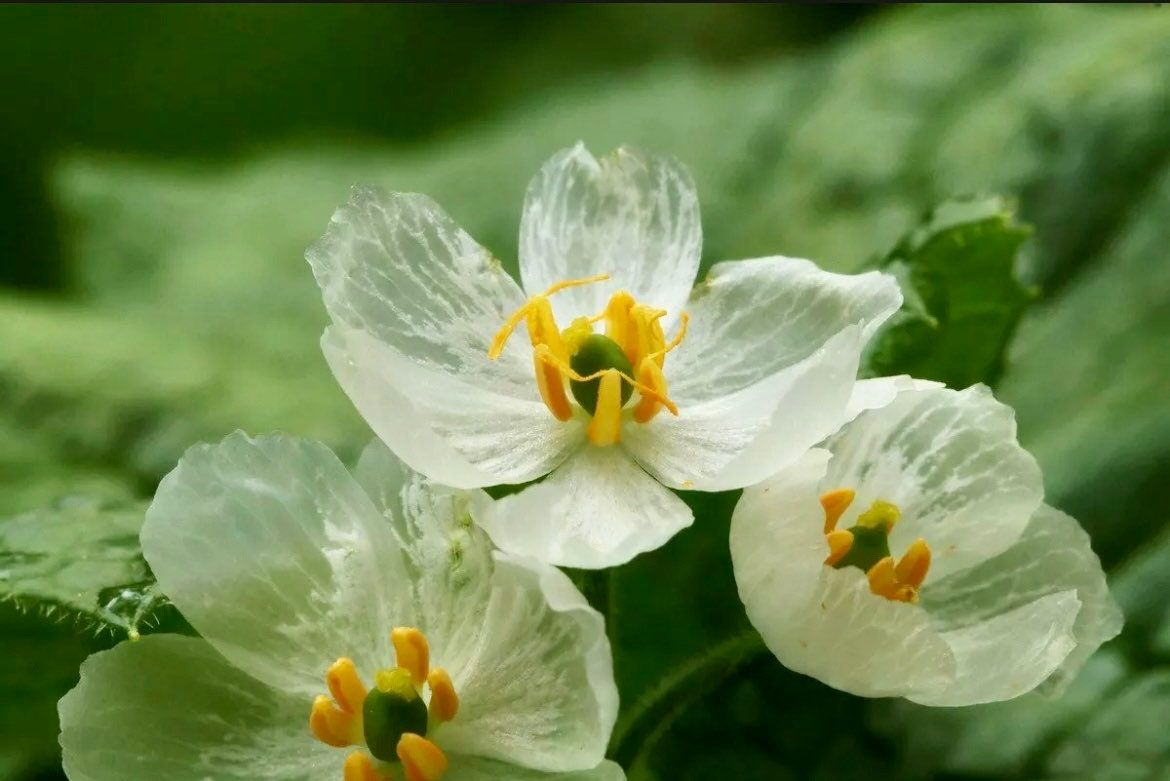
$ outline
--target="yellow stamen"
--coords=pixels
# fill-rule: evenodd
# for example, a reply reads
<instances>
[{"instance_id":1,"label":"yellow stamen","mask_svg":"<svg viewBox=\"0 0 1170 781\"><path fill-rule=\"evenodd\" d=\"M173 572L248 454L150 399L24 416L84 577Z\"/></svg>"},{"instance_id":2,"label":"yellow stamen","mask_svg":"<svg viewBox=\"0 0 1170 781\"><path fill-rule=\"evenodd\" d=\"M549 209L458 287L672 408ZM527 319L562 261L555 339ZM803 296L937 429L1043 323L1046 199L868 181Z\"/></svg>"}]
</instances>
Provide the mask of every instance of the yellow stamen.
<instances>
[{"instance_id":1,"label":"yellow stamen","mask_svg":"<svg viewBox=\"0 0 1170 781\"><path fill-rule=\"evenodd\" d=\"M350 713L342 710L325 695L319 695L314 701L310 714L309 725L314 736L323 743L338 748L361 744L364 737L362 733L362 721L360 713Z\"/></svg>"},{"instance_id":2,"label":"yellow stamen","mask_svg":"<svg viewBox=\"0 0 1170 781\"><path fill-rule=\"evenodd\" d=\"M871 507L859 516L856 523L860 526L870 528L885 527L887 535L900 518L900 511L897 506L889 502L881 500L875 500Z\"/></svg>"},{"instance_id":3,"label":"yellow stamen","mask_svg":"<svg viewBox=\"0 0 1170 781\"><path fill-rule=\"evenodd\" d=\"M688 331L689 321L689 317L688 312L680 312L679 319L679 329L674 338L668 343L662 345L660 349L650 354L650 357L656 358L660 366L664 364L664 356L678 347L684 340ZM664 315L665 311L659 309Z\"/></svg>"},{"instance_id":4,"label":"yellow stamen","mask_svg":"<svg viewBox=\"0 0 1170 781\"><path fill-rule=\"evenodd\" d=\"M588 317L579 317L574 319L570 326L563 331L561 335L565 349L565 358L567 359L577 354L582 343L594 333Z\"/></svg>"},{"instance_id":5,"label":"yellow stamen","mask_svg":"<svg viewBox=\"0 0 1170 781\"><path fill-rule=\"evenodd\" d=\"M334 700L340 709L349 713L360 713L367 691L357 672L353 660L344 657L339 659L326 671L326 684Z\"/></svg>"},{"instance_id":6,"label":"yellow stamen","mask_svg":"<svg viewBox=\"0 0 1170 781\"><path fill-rule=\"evenodd\" d=\"M631 340L633 328L630 316L632 308L636 305L635 299L627 292L622 290L613 294L605 309L600 317L606 321L606 336L619 345L633 364L633 356Z\"/></svg>"},{"instance_id":7,"label":"yellow stamen","mask_svg":"<svg viewBox=\"0 0 1170 781\"><path fill-rule=\"evenodd\" d=\"M534 351L533 355L534 367L538 391L546 406L558 421L568 421L572 416L572 408L566 392L564 377L559 368L553 363L543 360L539 351Z\"/></svg>"},{"instance_id":8,"label":"yellow stamen","mask_svg":"<svg viewBox=\"0 0 1170 781\"><path fill-rule=\"evenodd\" d=\"M896 599L897 592L899 585L896 577L894 560L892 556L888 556L881 559L868 570L867 575L871 591L875 594L891 599Z\"/></svg>"},{"instance_id":9,"label":"yellow stamen","mask_svg":"<svg viewBox=\"0 0 1170 781\"><path fill-rule=\"evenodd\" d=\"M527 302L510 315L493 339L488 352L488 357L494 361L500 356L508 339L522 320L527 320L531 339L534 346L541 343L556 347L560 347L560 336L547 298L556 293L569 288L591 284L609 279L610 274L600 274L580 279L567 280L556 283L540 294L530 297Z\"/></svg>"},{"instance_id":10,"label":"yellow stamen","mask_svg":"<svg viewBox=\"0 0 1170 781\"><path fill-rule=\"evenodd\" d=\"M614 370L607 370L601 374L595 411L587 431L587 435L591 443L597 446L607 446L620 442L622 399L621 401L622 375Z\"/></svg>"},{"instance_id":11,"label":"yellow stamen","mask_svg":"<svg viewBox=\"0 0 1170 781\"><path fill-rule=\"evenodd\" d=\"M448 760L440 748L425 738L412 733L404 733L397 744L397 754L403 765L407 781L436 781L448 770Z\"/></svg>"},{"instance_id":12,"label":"yellow stamen","mask_svg":"<svg viewBox=\"0 0 1170 781\"><path fill-rule=\"evenodd\" d=\"M652 396L675 416L679 414L677 405L667 397L660 394L652 388L632 378L615 368L604 369L589 375L581 375L571 368L570 364L554 355L546 346L539 346L534 350L538 360L543 361L556 366L565 377L578 382L586 382L612 374L619 376L641 393Z\"/></svg>"},{"instance_id":13,"label":"yellow stamen","mask_svg":"<svg viewBox=\"0 0 1170 781\"><path fill-rule=\"evenodd\" d=\"M895 570L895 575L900 583L907 584L916 589L921 586L925 579L931 563L931 550L924 539L920 538L912 543L897 564Z\"/></svg>"},{"instance_id":14,"label":"yellow stamen","mask_svg":"<svg viewBox=\"0 0 1170 781\"><path fill-rule=\"evenodd\" d=\"M416 687L421 687L426 680L429 670L429 647L426 639L422 632L415 628L405 627L398 627L391 632L391 640L396 652L398 666L409 671L412 681Z\"/></svg>"},{"instance_id":15,"label":"yellow stamen","mask_svg":"<svg viewBox=\"0 0 1170 781\"><path fill-rule=\"evenodd\" d=\"M847 530L834 530L825 535L830 551L823 564L830 566L834 565L844 557L852 547L854 541L854 537L853 533Z\"/></svg>"},{"instance_id":16,"label":"yellow stamen","mask_svg":"<svg viewBox=\"0 0 1170 781\"><path fill-rule=\"evenodd\" d=\"M431 695L428 709L431 719L439 723L450 721L455 718L459 707L459 699L448 674L443 668L433 668L430 673L427 680Z\"/></svg>"},{"instance_id":17,"label":"yellow stamen","mask_svg":"<svg viewBox=\"0 0 1170 781\"><path fill-rule=\"evenodd\" d=\"M393 776L388 773L382 773L377 770L371 757L363 752L353 752L345 761L343 775L344 781L392 781Z\"/></svg>"},{"instance_id":18,"label":"yellow stamen","mask_svg":"<svg viewBox=\"0 0 1170 781\"><path fill-rule=\"evenodd\" d=\"M659 399L666 397L667 389L667 382L660 366L651 355L642 360L638 370L638 379L641 384L652 389L655 394L642 394L632 414L636 422L644 424L653 419L661 409L663 405Z\"/></svg>"},{"instance_id":19,"label":"yellow stamen","mask_svg":"<svg viewBox=\"0 0 1170 781\"><path fill-rule=\"evenodd\" d=\"M855 490L847 488L840 488L824 493L820 498L820 503L824 511L825 516L824 533L827 535L834 530L840 518L852 503L855 497Z\"/></svg>"},{"instance_id":20,"label":"yellow stamen","mask_svg":"<svg viewBox=\"0 0 1170 781\"><path fill-rule=\"evenodd\" d=\"M656 356L656 360L661 367L664 360L665 350L665 337L659 320L666 314L665 310L653 309L645 305L637 305L632 309L630 315L635 330L631 340L632 349L627 353L632 365L638 365L644 357Z\"/></svg>"}]
</instances>

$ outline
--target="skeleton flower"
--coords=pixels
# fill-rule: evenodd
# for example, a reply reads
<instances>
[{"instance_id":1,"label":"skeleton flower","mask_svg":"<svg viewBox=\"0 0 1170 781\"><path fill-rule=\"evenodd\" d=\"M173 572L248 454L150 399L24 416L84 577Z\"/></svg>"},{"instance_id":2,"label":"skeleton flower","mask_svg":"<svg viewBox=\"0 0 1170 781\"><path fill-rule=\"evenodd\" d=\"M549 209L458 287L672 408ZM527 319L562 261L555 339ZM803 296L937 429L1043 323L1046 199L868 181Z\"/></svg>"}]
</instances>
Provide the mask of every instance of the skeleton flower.
<instances>
[{"instance_id":1,"label":"skeleton flower","mask_svg":"<svg viewBox=\"0 0 1170 781\"><path fill-rule=\"evenodd\" d=\"M955 706L1009 699L1041 686L1058 689L1101 643L1119 633L1122 616L1107 590L1101 567L1077 521L1042 503L1041 475L1035 461L1016 443L1014 415L981 385L960 392L939 388L902 389L887 407L864 412L824 445L765 482L746 491L732 518L731 547L736 579L750 619L783 665L863 697L901 696L926 705Z\"/></svg>"},{"instance_id":2,"label":"skeleton flower","mask_svg":"<svg viewBox=\"0 0 1170 781\"><path fill-rule=\"evenodd\" d=\"M589 568L613 566L661 545L693 521L688 507L665 487L714 491L752 485L791 461L840 426L863 345L878 325L900 306L901 294L893 278L876 273L848 276L823 272L809 261L774 257L718 264L692 293L702 243L698 200L689 174L674 161L623 147L598 161L580 144L550 158L528 187L521 222L519 260L522 287L426 196L359 189L335 215L324 239L307 252L332 321L323 338L324 353L341 385L379 436L409 465L439 482L465 488L529 482L551 472L549 479L499 502L477 518L500 548L556 564Z\"/></svg>"},{"instance_id":3,"label":"skeleton flower","mask_svg":"<svg viewBox=\"0 0 1170 781\"><path fill-rule=\"evenodd\" d=\"M604 622L558 570L493 553L485 535L467 520L468 496L433 484L407 470L380 444L368 448L352 476L325 446L282 435L252 439L236 433L218 445L193 447L160 486L142 532L143 550L161 585L204 639L158 634L97 654L83 664L80 684L59 703L64 767L72 781L163 779L183 780L460 781L613 781L625 777L616 765L602 761L618 704Z\"/></svg>"}]
</instances>

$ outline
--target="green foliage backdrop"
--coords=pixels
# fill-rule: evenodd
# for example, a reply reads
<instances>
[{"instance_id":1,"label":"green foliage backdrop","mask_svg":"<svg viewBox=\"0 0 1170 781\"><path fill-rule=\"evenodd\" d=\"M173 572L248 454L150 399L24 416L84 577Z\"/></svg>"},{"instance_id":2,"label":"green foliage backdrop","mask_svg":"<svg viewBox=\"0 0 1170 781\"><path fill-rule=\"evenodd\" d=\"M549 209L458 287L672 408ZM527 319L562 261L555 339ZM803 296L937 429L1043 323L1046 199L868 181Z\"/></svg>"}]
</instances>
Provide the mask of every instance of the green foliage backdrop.
<instances>
[{"instance_id":1,"label":"green foliage backdrop","mask_svg":"<svg viewBox=\"0 0 1170 781\"><path fill-rule=\"evenodd\" d=\"M0 73L14 87L2 164L8 205L0 265L0 510L0 589L14 598L0 607L5 660L0 677L0 779L55 778L55 700L72 684L83 655L116 639L88 627L113 598L124 626L183 623L134 589L147 577L133 549L112 552L98 543L116 533L84 521L95 507L136 507L192 441L217 439L232 429L289 431L322 439L351 459L370 435L330 376L316 344L326 318L302 254L355 181L430 194L513 270L523 185L549 153L582 138L597 152L625 142L675 154L694 171L703 203L704 263L778 253L811 258L834 271L885 265L915 293L870 360L872 371L907 371L960 385L984 380L1017 409L1022 442L1042 461L1049 502L1076 516L1091 534L1129 619L1125 634L1098 653L1067 695L945 711L845 696L763 658L739 659L638 750L634 778L1170 778L1170 616L1164 597L1170 576L1170 338L1170 11L1156 7L918 7L870 13L708 7L696 9L386 9L264 9L4 10ZM617 672L627 719L665 674L748 629L731 576L726 533L735 494L691 495L695 527L620 571L609 593ZM72 551L88 566L101 549L113 574L98 595L54 575L78 564L53 558L51 538L20 537L37 524L78 536ZM66 63L88 67L68 89L52 62L59 46ZM930 210L966 194L988 198ZM135 60L113 43L135 41Z\"/></svg>"}]
</instances>

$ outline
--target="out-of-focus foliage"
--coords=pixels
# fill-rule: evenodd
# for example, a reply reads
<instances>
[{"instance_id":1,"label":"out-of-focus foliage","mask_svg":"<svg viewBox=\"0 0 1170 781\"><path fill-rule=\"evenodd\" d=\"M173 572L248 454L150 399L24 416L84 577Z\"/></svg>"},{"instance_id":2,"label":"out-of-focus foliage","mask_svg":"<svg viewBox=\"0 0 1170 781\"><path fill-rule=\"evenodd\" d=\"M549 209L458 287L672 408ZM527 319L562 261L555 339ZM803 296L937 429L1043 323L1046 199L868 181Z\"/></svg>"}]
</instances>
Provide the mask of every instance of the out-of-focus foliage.
<instances>
[{"instance_id":1,"label":"out-of-focus foliage","mask_svg":"<svg viewBox=\"0 0 1170 781\"><path fill-rule=\"evenodd\" d=\"M960 389L980 381L993 382L1002 372L1006 348L1018 322L1032 296L1018 281L1018 251L1030 232L1013 221L1012 210L997 197L982 200L948 202L935 209L919 229L907 235L895 248L875 265L898 278L905 298L904 307L886 328L868 357L868 372L874 376L902 374L939 381Z\"/></svg>"},{"instance_id":2,"label":"out-of-focus foliage","mask_svg":"<svg viewBox=\"0 0 1170 781\"><path fill-rule=\"evenodd\" d=\"M58 290L35 298L0 288L0 514L26 513L73 492L117 500L146 497L188 444L239 428L318 436L351 458L370 435L328 373L316 345L325 317L302 254L355 181L429 193L513 269L522 192L527 179L551 152L582 138L597 152L625 142L674 153L695 171L704 215L704 263L783 252L849 272L884 256L911 264L918 244L897 244L933 206L960 195L1007 194L1034 230L1015 265L1025 287L1038 290L1001 367L999 349L1024 299L1008 271L1019 236L995 206L988 217L1003 240L988 276L952 276L951 251L929 263L933 275L982 287L949 292L975 298L997 291L995 324L974 317L981 337L939 338L938 353L893 354L877 365L958 382L991 381L1018 413L1021 437L1044 466L1049 502L1081 519L1109 567L1131 627L1095 658L1062 701L1030 695L1010 703L942 711L849 697L760 658L679 717L654 750L640 757L634 776L670 778L1153 778L1163 771L1170 735L1138 722L1169 707L1170 617L1164 607L1170 528L1162 499L1170 476L1170 79L1170 11L1152 7L905 8L865 18L842 35L783 54L777 29L807 17L810 33L826 30L824 18L710 8L700 11L484 11L196 9L39 16L32 8L10 12L0 67L16 75L9 147L33 150L2 165L31 193L8 217L20 226L0 241L1 280ZM726 537L734 494L686 495L698 518L693 528L618 572L611 592L617 676L627 706L639 701L667 671L748 628L731 575ZM0 778L53 765L53 702L70 684L91 639L27 616L3 614L5 656L45 655L44 675L16 665L0 696ZM36 23L73 53L70 87L20 30ZM286 106L273 98L292 83L311 85L315 100ZM54 108L63 126L46 129L27 121L39 99ZM255 49L221 58L223 34L256 41ZM279 130L287 143L238 153L239 144ZM925 315L939 322L937 291L914 285ZM116 155L123 145L168 157ZM967 338L976 357L956 358Z\"/></svg>"}]
</instances>

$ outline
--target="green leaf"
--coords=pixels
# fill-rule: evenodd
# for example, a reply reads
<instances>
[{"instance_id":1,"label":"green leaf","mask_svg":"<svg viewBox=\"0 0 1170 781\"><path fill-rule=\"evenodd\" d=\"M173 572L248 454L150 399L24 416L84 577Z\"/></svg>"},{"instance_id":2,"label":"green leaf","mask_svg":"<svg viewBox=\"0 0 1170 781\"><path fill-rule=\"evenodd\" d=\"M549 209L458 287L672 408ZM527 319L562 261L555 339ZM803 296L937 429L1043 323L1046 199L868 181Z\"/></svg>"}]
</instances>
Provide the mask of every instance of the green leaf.
<instances>
[{"instance_id":1,"label":"green leaf","mask_svg":"<svg viewBox=\"0 0 1170 781\"><path fill-rule=\"evenodd\" d=\"M36 607L49 616L61 610L100 626L119 629L133 639L139 635L140 629L165 603L140 552L139 535L145 508L141 503L115 504L83 498L69 498L48 509L31 512L0 521L0 595L26 609Z\"/></svg>"},{"instance_id":2,"label":"green leaf","mask_svg":"<svg viewBox=\"0 0 1170 781\"><path fill-rule=\"evenodd\" d=\"M898 278L906 298L902 309L881 332L867 359L870 376L909 374L918 378L937 380L959 389L981 381L992 385L1003 372L1005 350L1019 320L1034 294L1021 285L1016 275L1018 252L1031 231L1015 221L1014 210L1001 198L949 202L932 211L925 221L901 240L876 266Z\"/></svg>"}]
</instances>

